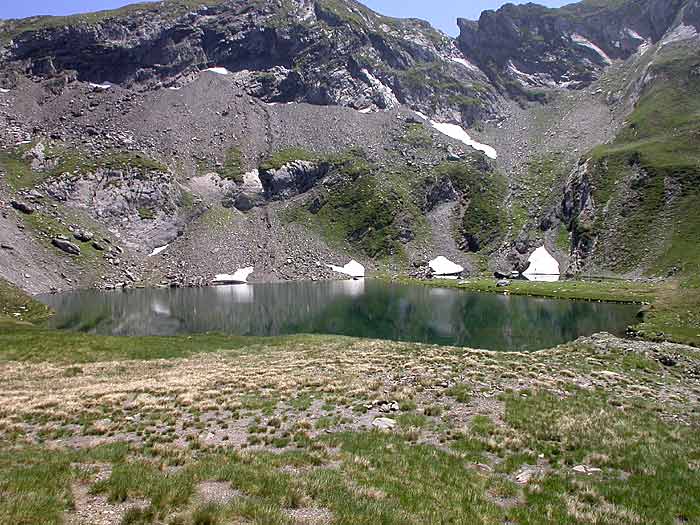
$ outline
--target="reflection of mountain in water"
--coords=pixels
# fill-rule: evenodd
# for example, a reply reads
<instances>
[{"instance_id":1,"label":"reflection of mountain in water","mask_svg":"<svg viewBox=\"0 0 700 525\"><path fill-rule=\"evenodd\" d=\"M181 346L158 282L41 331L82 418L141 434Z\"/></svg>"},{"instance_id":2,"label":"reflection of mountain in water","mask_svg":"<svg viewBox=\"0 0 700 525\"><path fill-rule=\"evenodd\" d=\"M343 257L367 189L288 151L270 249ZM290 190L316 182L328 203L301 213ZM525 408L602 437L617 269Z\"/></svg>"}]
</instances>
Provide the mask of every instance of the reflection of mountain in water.
<instances>
[{"instance_id":1,"label":"reflection of mountain in water","mask_svg":"<svg viewBox=\"0 0 700 525\"><path fill-rule=\"evenodd\" d=\"M44 301L59 312L54 322L56 326L104 334L127 335L170 335L190 333L217 332L245 335L274 335L300 333L323 333L510 350L530 350L551 346L599 331L621 333L634 317L635 308L631 306L467 293L455 290L360 280L312 283L308 282L244 285L198 289L163 289L135 290L116 293L85 291L44 297Z\"/></svg>"}]
</instances>

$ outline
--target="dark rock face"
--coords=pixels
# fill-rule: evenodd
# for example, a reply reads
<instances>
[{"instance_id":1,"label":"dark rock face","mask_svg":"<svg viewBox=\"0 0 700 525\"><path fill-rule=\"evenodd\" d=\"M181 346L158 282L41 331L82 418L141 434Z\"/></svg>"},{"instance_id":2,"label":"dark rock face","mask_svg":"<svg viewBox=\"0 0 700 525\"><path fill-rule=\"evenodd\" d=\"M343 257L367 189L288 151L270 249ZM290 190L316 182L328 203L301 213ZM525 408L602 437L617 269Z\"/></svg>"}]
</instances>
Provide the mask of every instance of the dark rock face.
<instances>
[{"instance_id":1,"label":"dark rock face","mask_svg":"<svg viewBox=\"0 0 700 525\"><path fill-rule=\"evenodd\" d=\"M330 167L326 164L317 164L312 162L302 161L295 161L287 164L276 170L260 171L260 180L263 187L264 195L267 200L284 200L308 191L316 185L318 181L327 175Z\"/></svg>"},{"instance_id":2,"label":"dark rock face","mask_svg":"<svg viewBox=\"0 0 700 525\"><path fill-rule=\"evenodd\" d=\"M425 209L428 211L432 210L437 206L443 203L457 201L460 197L449 178L444 178L429 187L426 194L425 201Z\"/></svg>"},{"instance_id":3,"label":"dark rock face","mask_svg":"<svg viewBox=\"0 0 700 525\"><path fill-rule=\"evenodd\" d=\"M565 188L561 206L557 213L562 222L567 225L572 234L572 249L569 273L576 273L582 269L583 263L593 250L595 241L593 232L596 210L595 202L593 197L592 188L588 171L589 167L588 162L577 166L570 175Z\"/></svg>"},{"instance_id":4,"label":"dark rock face","mask_svg":"<svg viewBox=\"0 0 700 525\"><path fill-rule=\"evenodd\" d=\"M34 213L34 208L28 204L23 202L15 201L14 200L10 203L12 207L13 208L23 213L28 215Z\"/></svg>"},{"instance_id":5,"label":"dark rock face","mask_svg":"<svg viewBox=\"0 0 700 525\"><path fill-rule=\"evenodd\" d=\"M534 4L517 5L507 4L497 11L485 11L478 22L458 20L461 31L458 41L459 48L485 71L491 79L510 91L527 86L548 86L563 85L569 87L585 86L596 78L599 72L614 59L626 59L638 50L642 45L657 42L670 27L686 0L631 0L604 7L583 3L573 4L560 9L550 9Z\"/></svg>"}]
</instances>

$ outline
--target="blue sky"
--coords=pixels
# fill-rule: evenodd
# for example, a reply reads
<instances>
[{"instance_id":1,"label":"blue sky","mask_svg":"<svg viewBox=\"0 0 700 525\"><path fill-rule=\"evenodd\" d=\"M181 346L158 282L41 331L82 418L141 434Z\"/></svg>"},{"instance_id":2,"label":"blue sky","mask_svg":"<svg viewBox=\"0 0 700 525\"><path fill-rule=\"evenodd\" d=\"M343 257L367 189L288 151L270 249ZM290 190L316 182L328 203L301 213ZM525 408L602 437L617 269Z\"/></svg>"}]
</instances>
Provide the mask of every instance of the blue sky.
<instances>
[{"instance_id":1,"label":"blue sky","mask_svg":"<svg viewBox=\"0 0 700 525\"><path fill-rule=\"evenodd\" d=\"M498 0L428 0L363 0L365 4L377 11L390 16L422 18L428 20L437 27L453 35L457 34L456 18L460 17L472 19L477 19L482 10L489 9L495 9L506 2ZM61 15L115 8L134 2L127 0L0 0L0 18L21 18L37 15ZM554 7L563 5L570 2L566 0L540 0L542 4ZM516 1L513 3L524 3Z\"/></svg>"}]
</instances>

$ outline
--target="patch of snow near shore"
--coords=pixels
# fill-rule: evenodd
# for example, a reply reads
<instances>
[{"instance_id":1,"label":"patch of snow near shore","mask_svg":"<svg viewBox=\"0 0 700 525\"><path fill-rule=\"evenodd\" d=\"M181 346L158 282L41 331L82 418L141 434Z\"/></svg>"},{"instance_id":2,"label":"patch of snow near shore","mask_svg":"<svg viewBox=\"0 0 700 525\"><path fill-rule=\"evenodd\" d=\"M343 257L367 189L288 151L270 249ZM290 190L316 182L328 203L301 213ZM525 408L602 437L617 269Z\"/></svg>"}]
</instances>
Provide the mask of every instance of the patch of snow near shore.
<instances>
[{"instance_id":1,"label":"patch of snow near shore","mask_svg":"<svg viewBox=\"0 0 700 525\"><path fill-rule=\"evenodd\" d=\"M358 110L360 114L361 113L364 114L368 114L372 112L372 108L370 107L369 107L362 109Z\"/></svg>"},{"instance_id":2,"label":"patch of snow near shore","mask_svg":"<svg viewBox=\"0 0 700 525\"><path fill-rule=\"evenodd\" d=\"M248 267L241 269L237 270L233 275L225 274L217 274L212 282L214 283L230 284L235 283L244 284L248 282L248 278L254 271L254 267Z\"/></svg>"},{"instance_id":3,"label":"patch of snow near shore","mask_svg":"<svg viewBox=\"0 0 700 525\"><path fill-rule=\"evenodd\" d=\"M598 54L603 60L607 65L611 65L612 61L608 55L599 47L584 37L575 33L571 35L571 39L574 43L592 50Z\"/></svg>"},{"instance_id":4,"label":"patch of snow near shore","mask_svg":"<svg viewBox=\"0 0 700 525\"><path fill-rule=\"evenodd\" d=\"M232 73L227 69L223 67L211 67L213 68L208 68L203 71L208 72L209 72L220 75L228 75Z\"/></svg>"},{"instance_id":5,"label":"patch of snow near shore","mask_svg":"<svg viewBox=\"0 0 700 525\"><path fill-rule=\"evenodd\" d=\"M93 83L89 83L89 85L93 88L97 90L104 91L111 89L112 85L113 84L107 83L106 82L101 84Z\"/></svg>"},{"instance_id":6,"label":"patch of snow near shore","mask_svg":"<svg viewBox=\"0 0 700 525\"><path fill-rule=\"evenodd\" d=\"M356 261L352 260L343 267L332 265L326 265L330 268L335 272L347 275L354 279L363 278L365 277L365 267Z\"/></svg>"},{"instance_id":7,"label":"patch of snow near shore","mask_svg":"<svg viewBox=\"0 0 700 525\"><path fill-rule=\"evenodd\" d=\"M673 43L691 39L697 36L698 34L697 30L692 26L686 25L682 23L672 31L665 36L661 42L660 47Z\"/></svg>"},{"instance_id":8,"label":"patch of snow near shore","mask_svg":"<svg viewBox=\"0 0 700 525\"><path fill-rule=\"evenodd\" d=\"M534 251L531 255L528 260L530 264L523 274L526 279L530 281L538 281L555 282L559 280L560 276L560 270L559 263L551 255L543 245Z\"/></svg>"},{"instance_id":9,"label":"patch of snow near shore","mask_svg":"<svg viewBox=\"0 0 700 525\"><path fill-rule=\"evenodd\" d=\"M435 259L429 262L429 266L433 271L436 276L451 276L459 274L465 271L463 267L451 261L444 256L440 256Z\"/></svg>"},{"instance_id":10,"label":"patch of snow near shore","mask_svg":"<svg viewBox=\"0 0 700 525\"><path fill-rule=\"evenodd\" d=\"M473 140L463 128L454 124L436 122L431 120L430 122L433 127L441 133L462 142L476 150L484 153L488 157L494 160L498 158L497 151L491 146L479 143Z\"/></svg>"},{"instance_id":11,"label":"patch of snow near shore","mask_svg":"<svg viewBox=\"0 0 700 525\"><path fill-rule=\"evenodd\" d=\"M168 245L170 244L155 248L148 256L149 257L153 257L158 255L168 248L170 246Z\"/></svg>"},{"instance_id":12,"label":"patch of snow near shore","mask_svg":"<svg viewBox=\"0 0 700 525\"><path fill-rule=\"evenodd\" d=\"M2 88L0 88L0 93L9 93L10 91L10 90Z\"/></svg>"}]
</instances>

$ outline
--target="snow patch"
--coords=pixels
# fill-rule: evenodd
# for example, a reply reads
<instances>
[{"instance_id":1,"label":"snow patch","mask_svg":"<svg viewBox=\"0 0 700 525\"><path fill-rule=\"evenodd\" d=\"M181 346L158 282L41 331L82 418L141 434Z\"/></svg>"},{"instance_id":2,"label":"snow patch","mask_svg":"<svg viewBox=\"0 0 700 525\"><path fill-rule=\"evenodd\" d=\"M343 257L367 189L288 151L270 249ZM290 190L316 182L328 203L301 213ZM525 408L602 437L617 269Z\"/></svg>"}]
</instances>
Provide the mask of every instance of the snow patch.
<instances>
[{"instance_id":1,"label":"snow patch","mask_svg":"<svg viewBox=\"0 0 700 525\"><path fill-rule=\"evenodd\" d=\"M342 267L333 265L327 265L327 267L338 273L344 274L349 276L354 279L365 278L365 267L356 261L352 259L349 263Z\"/></svg>"},{"instance_id":2,"label":"snow patch","mask_svg":"<svg viewBox=\"0 0 700 525\"><path fill-rule=\"evenodd\" d=\"M148 256L149 257L153 257L158 255L168 248L169 246L169 244L163 246L155 248Z\"/></svg>"},{"instance_id":3,"label":"snow patch","mask_svg":"<svg viewBox=\"0 0 700 525\"><path fill-rule=\"evenodd\" d=\"M640 35L640 34L633 30L629 28L625 28L625 33L632 38L639 41L644 42L646 41L646 39Z\"/></svg>"},{"instance_id":4,"label":"snow patch","mask_svg":"<svg viewBox=\"0 0 700 525\"><path fill-rule=\"evenodd\" d=\"M532 281L539 281L554 282L559 280L560 276L560 270L559 263L551 255L543 245L534 251L531 255L528 260L530 264L523 274L526 279Z\"/></svg>"},{"instance_id":5,"label":"snow patch","mask_svg":"<svg viewBox=\"0 0 700 525\"><path fill-rule=\"evenodd\" d=\"M10 90L2 88L0 88L0 93L4 93L2 94L9 93L10 91Z\"/></svg>"},{"instance_id":6,"label":"snow patch","mask_svg":"<svg viewBox=\"0 0 700 525\"><path fill-rule=\"evenodd\" d=\"M639 42L639 47L638 45L637 51L640 55L644 55L648 51L651 46L651 42L645 38L635 31L629 28L625 28L625 33L631 38Z\"/></svg>"},{"instance_id":7,"label":"snow patch","mask_svg":"<svg viewBox=\"0 0 700 525\"><path fill-rule=\"evenodd\" d=\"M430 122L433 127L440 132L456 140L460 141L476 150L484 153L488 157L494 160L498 158L497 151L491 146L479 143L473 140L463 128L454 124L436 122L431 120Z\"/></svg>"},{"instance_id":8,"label":"snow patch","mask_svg":"<svg viewBox=\"0 0 700 525\"><path fill-rule=\"evenodd\" d=\"M682 23L669 33L662 39L660 47L663 47L669 44L682 41L691 39L697 36L698 34L697 30L692 26L686 25Z\"/></svg>"},{"instance_id":9,"label":"snow patch","mask_svg":"<svg viewBox=\"0 0 700 525\"><path fill-rule=\"evenodd\" d=\"M574 81L569 81L557 82L553 80L551 76L544 73L528 74L518 69L512 61L509 61L507 65L508 69L521 84L526 87L531 86L540 86L567 88L578 83ZM561 77L566 79L566 74Z\"/></svg>"},{"instance_id":10,"label":"snow patch","mask_svg":"<svg viewBox=\"0 0 700 525\"><path fill-rule=\"evenodd\" d=\"M595 44L581 35L573 33L570 38L574 43L592 50L598 54L603 60L607 65L611 65L612 61L608 55L599 47Z\"/></svg>"},{"instance_id":11,"label":"snow patch","mask_svg":"<svg viewBox=\"0 0 700 525\"><path fill-rule=\"evenodd\" d=\"M98 91L105 91L111 89L112 85L111 83L106 82L101 84L93 83L89 83L90 87Z\"/></svg>"},{"instance_id":12,"label":"snow patch","mask_svg":"<svg viewBox=\"0 0 700 525\"><path fill-rule=\"evenodd\" d=\"M372 112L372 107L368 107L363 109L358 110L360 114L361 113L364 114L368 114Z\"/></svg>"},{"instance_id":13,"label":"snow patch","mask_svg":"<svg viewBox=\"0 0 700 525\"><path fill-rule=\"evenodd\" d=\"M430 121L429 117L426 115L420 112L421 111L414 110L414 113L422 119L426 121Z\"/></svg>"},{"instance_id":14,"label":"snow patch","mask_svg":"<svg viewBox=\"0 0 700 525\"><path fill-rule=\"evenodd\" d=\"M460 274L464 271L463 267L451 261L443 256L438 256L437 258L429 262L429 266L433 271L435 276L454 276Z\"/></svg>"},{"instance_id":15,"label":"snow patch","mask_svg":"<svg viewBox=\"0 0 700 525\"><path fill-rule=\"evenodd\" d=\"M213 280L213 284L245 284L248 282L248 278L254 271L254 267L249 267L237 270L233 275L227 274L217 274Z\"/></svg>"},{"instance_id":16,"label":"snow patch","mask_svg":"<svg viewBox=\"0 0 700 525\"><path fill-rule=\"evenodd\" d=\"M231 73L229 70L223 67L211 67L213 68L208 68L202 71L207 72L209 72L220 75L230 75Z\"/></svg>"},{"instance_id":17,"label":"snow patch","mask_svg":"<svg viewBox=\"0 0 700 525\"><path fill-rule=\"evenodd\" d=\"M456 57L452 57L451 60L454 62L462 65L468 69L475 72L481 72L481 70L473 64L467 60L463 58Z\"/></svg>"},{"instance_id":18,"label":"snow patch","mask_svg":"<svg viewBox=\"0 0 700 525\"><path fill-rule=\"evenodd\" d=\"M180 86L172 86L168 88L169 90L178 91L182 89L182 87Z\"/></svg>"}]
</instances>

